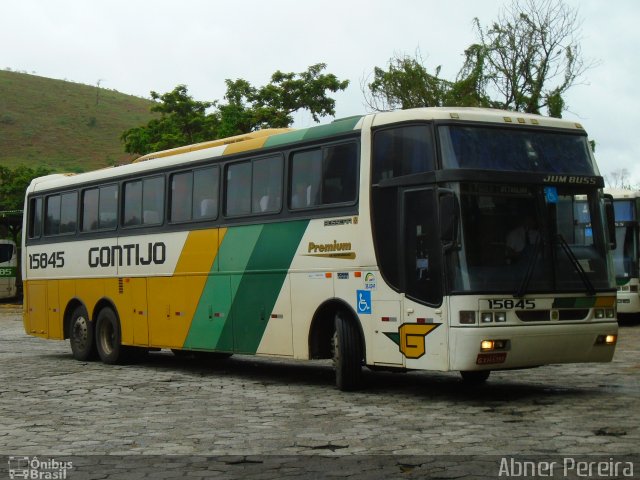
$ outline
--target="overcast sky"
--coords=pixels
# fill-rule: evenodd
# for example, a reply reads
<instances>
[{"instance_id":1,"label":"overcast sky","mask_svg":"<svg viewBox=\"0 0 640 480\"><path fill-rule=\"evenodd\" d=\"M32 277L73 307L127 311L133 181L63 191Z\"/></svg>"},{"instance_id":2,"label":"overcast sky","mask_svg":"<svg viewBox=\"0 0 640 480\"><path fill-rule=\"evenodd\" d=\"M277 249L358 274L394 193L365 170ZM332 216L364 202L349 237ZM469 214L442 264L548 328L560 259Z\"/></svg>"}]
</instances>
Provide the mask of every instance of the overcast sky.
<instances>
[{"instance_id":1,"label":"overcast sky","mask_svg":"<svg viewBox=\"0 0 640 480\"><path fill-rule=\"evenodd\" d=\"M327 71L352 82L347 91L336 95L337 117L366 113L360 82L377 66L383 67L393 54L414 54L418 48L429 69L442 65L441 77L453 80L462 63L464 49L476 40L471 19L478 17L484 26L495 20L507 0L187 0L178 1L160 0L3 0L0 36L0 67L93 85L148 98L151 90L164 93L183 83L196 100L222 99L225 91L224 79L244 78L257 86L267 83L274 70L301 72L314 63L325 62ZM597 143L596 155L603 175L626 167L633 183L640 185L640 147L637 141L640 116L637 82L640 77L640 2L636 0L565 0L582 17L582 56L600 63L586 73L583 84L572 87L566 98L570 110L563 117L580 121ZM297 115L296 126L311 126L310 115Z\"/></svg>"}]
</instances>

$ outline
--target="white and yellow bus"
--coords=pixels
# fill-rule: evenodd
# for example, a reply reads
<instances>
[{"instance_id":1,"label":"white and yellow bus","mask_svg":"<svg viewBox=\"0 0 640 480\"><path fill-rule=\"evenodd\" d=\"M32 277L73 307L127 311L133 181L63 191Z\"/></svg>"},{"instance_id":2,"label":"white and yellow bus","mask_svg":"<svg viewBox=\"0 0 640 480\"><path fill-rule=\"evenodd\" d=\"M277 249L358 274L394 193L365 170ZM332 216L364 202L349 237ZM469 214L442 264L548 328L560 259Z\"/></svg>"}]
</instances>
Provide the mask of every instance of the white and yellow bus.
<instances>
[{"instance_id":1,"label":"white and yellow bus","mask_svg":"<svg viewBox=\"0 0 640 480\"><path fill-rule=\"evenodd\" d=\"M33 180L26 193L23 256L25 329L29 334L52 339L69 339L74 357L81 360L98 356L106 363L122 362L130 353L155 348L227 356L235 353L302 359L333 359L339 389L358 388L362 367L407 370L460 371L467 381L485 381L491 371L573 362L606 362L612 359L617 338L616 287L611 253L614 222L611 205L604 202L603 184L581 125L569 121L495 110L430 108L364 115L302 130L268 130L147 155L132 164L78 175L53 175Z\"/></svg>"},{"instance_id":2,"label":"white and yellow bus","mask_svg":"<svg viewBox=\"0 0 640 480\"><path fill-rule=\"evenodd\" d=\"M16 244L10 240L0 239L0 299L5 299L14 298L17 293L16 287L17 267L18 258L17 253Z\"/></svg>"},{"instance_id":3,"label":"white and yellow bus","mask_svg":"<svg viewBox=\"0 0 640 480\"><path fill-rule=\"evenodd\" d=\"M639 290L640 264L640 191L636 191L620 189L605 189L605 193L610 194L613 198L615 214L616 236L616 248L614 252L614 266L616 274L618 292L617 297L617 308L620 315L640 315L640 294Z\"/></svg>"}]
</instances>

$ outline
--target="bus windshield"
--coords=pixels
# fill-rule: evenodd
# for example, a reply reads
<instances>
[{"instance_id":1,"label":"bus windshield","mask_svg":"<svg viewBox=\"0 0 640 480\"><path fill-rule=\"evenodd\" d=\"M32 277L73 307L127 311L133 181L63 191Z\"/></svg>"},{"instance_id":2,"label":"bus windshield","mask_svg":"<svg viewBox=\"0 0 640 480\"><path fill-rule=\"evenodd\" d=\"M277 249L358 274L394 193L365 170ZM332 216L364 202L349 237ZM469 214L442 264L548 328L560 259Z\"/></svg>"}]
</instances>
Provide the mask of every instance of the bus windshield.
<instances>
[{"instance_id":1,"label":"bus windshield","mask_svg":"<svg viewBox=\"0 0 640 480\"><path fill-rule=\"evenodd\" d=\"M599 175L597 168L589 152L587 137L582 134L506 128L453 125L438 127L441 148L443 168L454 168L503 170L590 175Z\"/></svg>"},{"instance_id":2,"label":"bus windshield","mask_svg":"<svg viewBox=\"0 0 640 480\"><path fill-rule=\"evenodd\" d=\"M448 276L451 293L500 293L521 296L527 293L586 291L591 292L614 289L615 283L607 254L609 246L604 230L598 192L594 189L587 191L583 189L558 187L493 185L464 183L458 186L461 211L461 229L458 248L450 252L447 261ZM578 202L576 197L586 198L587 202Z\"/></svg>"}]
</instances>

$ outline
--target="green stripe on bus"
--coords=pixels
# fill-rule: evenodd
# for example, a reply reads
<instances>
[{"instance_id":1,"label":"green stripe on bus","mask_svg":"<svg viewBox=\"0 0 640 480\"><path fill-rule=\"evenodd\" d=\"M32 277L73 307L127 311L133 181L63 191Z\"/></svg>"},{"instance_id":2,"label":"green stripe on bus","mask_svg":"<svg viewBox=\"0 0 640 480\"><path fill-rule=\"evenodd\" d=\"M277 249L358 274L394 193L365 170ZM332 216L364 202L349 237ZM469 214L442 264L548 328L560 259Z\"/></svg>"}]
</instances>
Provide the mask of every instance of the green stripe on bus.
<instances>
[{"instance_id":1,"label":"green stripe on bus","mask_svg":"<svg viewBox=\"0 0 640 480\"><path fill-rule=\"evenodd\" d=\"M230 316L232 301L234 295L233 286L238 281L231 281L237 277L241 277L246 269L249 259L262 230L262 225L228 228L211 271L202 293L184 345L184 349L196 349L233 351L233 339L232 332L224 336L224 331L226 323L231 321Z\"/></svg>"},{"instance_id":2,"label":"green stripe on bus","mask_svg":"<svg viewBox=\"0 0 640 480\"><path fill-rule=\"evenodd\" d=\"M244 353L256 353L294 256L308 223L305 219L301 221L254 226L230 228L225 236L215 263L213 274L206 284L184 346L187 349L206 349ZM219 266L220 273L214 271Z\"/></svg>"},{"instance_id":3,"label":"green stripe on bus","mask_svg":"<svg viewBox=\"0 0 640 480\"><path fill-rule=\"evenodd\" d=\"M569 308L590 308L595 307L596 297L570 297L568 298L556 298L553 303L552 308L556 309Z\"/></svg>"},{"instance_id":4,"label":"green stripe on bus","mask_svg":"<svg viewBox=\"0 0 640 480\"><path fill-rule=\"evenodd\" d=\"M0 267L0 278L11 277L16 277L17 273L17 268L15 267Z\"/></svg>"},{"instance_id":5,"label":"green stripe on bus","mask_svg":"<svg viewBox=\"0 0 640 480\"><path fill-rule=\"evenodd\" d=\"M338 120L328 124L309 128L272 136L267 139L263 148L273 147L303 140L314 140L352 131L360 120L362 116L356 116Z\"/></svg>"}]
</instances>

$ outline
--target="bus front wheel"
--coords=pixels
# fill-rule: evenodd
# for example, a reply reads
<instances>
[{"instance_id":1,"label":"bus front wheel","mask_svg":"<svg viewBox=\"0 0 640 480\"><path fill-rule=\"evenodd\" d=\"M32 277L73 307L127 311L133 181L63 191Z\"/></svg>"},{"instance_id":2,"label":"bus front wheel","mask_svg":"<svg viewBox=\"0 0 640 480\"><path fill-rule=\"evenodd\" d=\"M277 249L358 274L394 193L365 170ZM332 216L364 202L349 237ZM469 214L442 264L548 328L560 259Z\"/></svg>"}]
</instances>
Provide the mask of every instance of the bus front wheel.
<instances>
[{"instance_id":1,"label":"bus front wheel","mask_svg":"<svg viewBox=\"0 0 640 480\"><path fill-rule=\"evenodd\" d=\"M483 371L461 371L460 373L463 380L466 384L473 385L479 385L484 383L489 378L491 371L489 370L485 370Z\"/></svg>"},{"instance_id":2,"label":"bus front wheel","mask_svg":"<svg viewBox=\"0 0 640 480\"><path fill-rule=\"evenodd\" d=\"M113 364L122 363L125 359L126 347L121 346L121 333L120 324L117 315L112 309L107 307L102 309L97 316L96 325L96 344L99 356L104 363L109 364Z\"/></svg>"},{"instance_id":3,"label":"bus front wheel","mask_svg":"<svg viewBox=\"0 0 640 480\"><path fill-rule=\"evenodd\" d=\"M84 306L77 306L71 315L69 334L70 344L73 357L78 360L83 361L97 359L98 355L95 342L94 323L90 321L88 313Z\"/></svg>"},{"instance_id":4,"label":"bus front wheel","mask_svg":"<svg viewBox=\"0 0 640 480\"><path fill-rule=\"evenodd\" d=\"M361 385L362 369L362 351L359 332L354 322L350 321L343 312L339 312L335 318L335 332L332 340L333 354L333 361L336 373L336 386L343 391L349 391L358 389Z\"/></svg>"}]
</instances>

